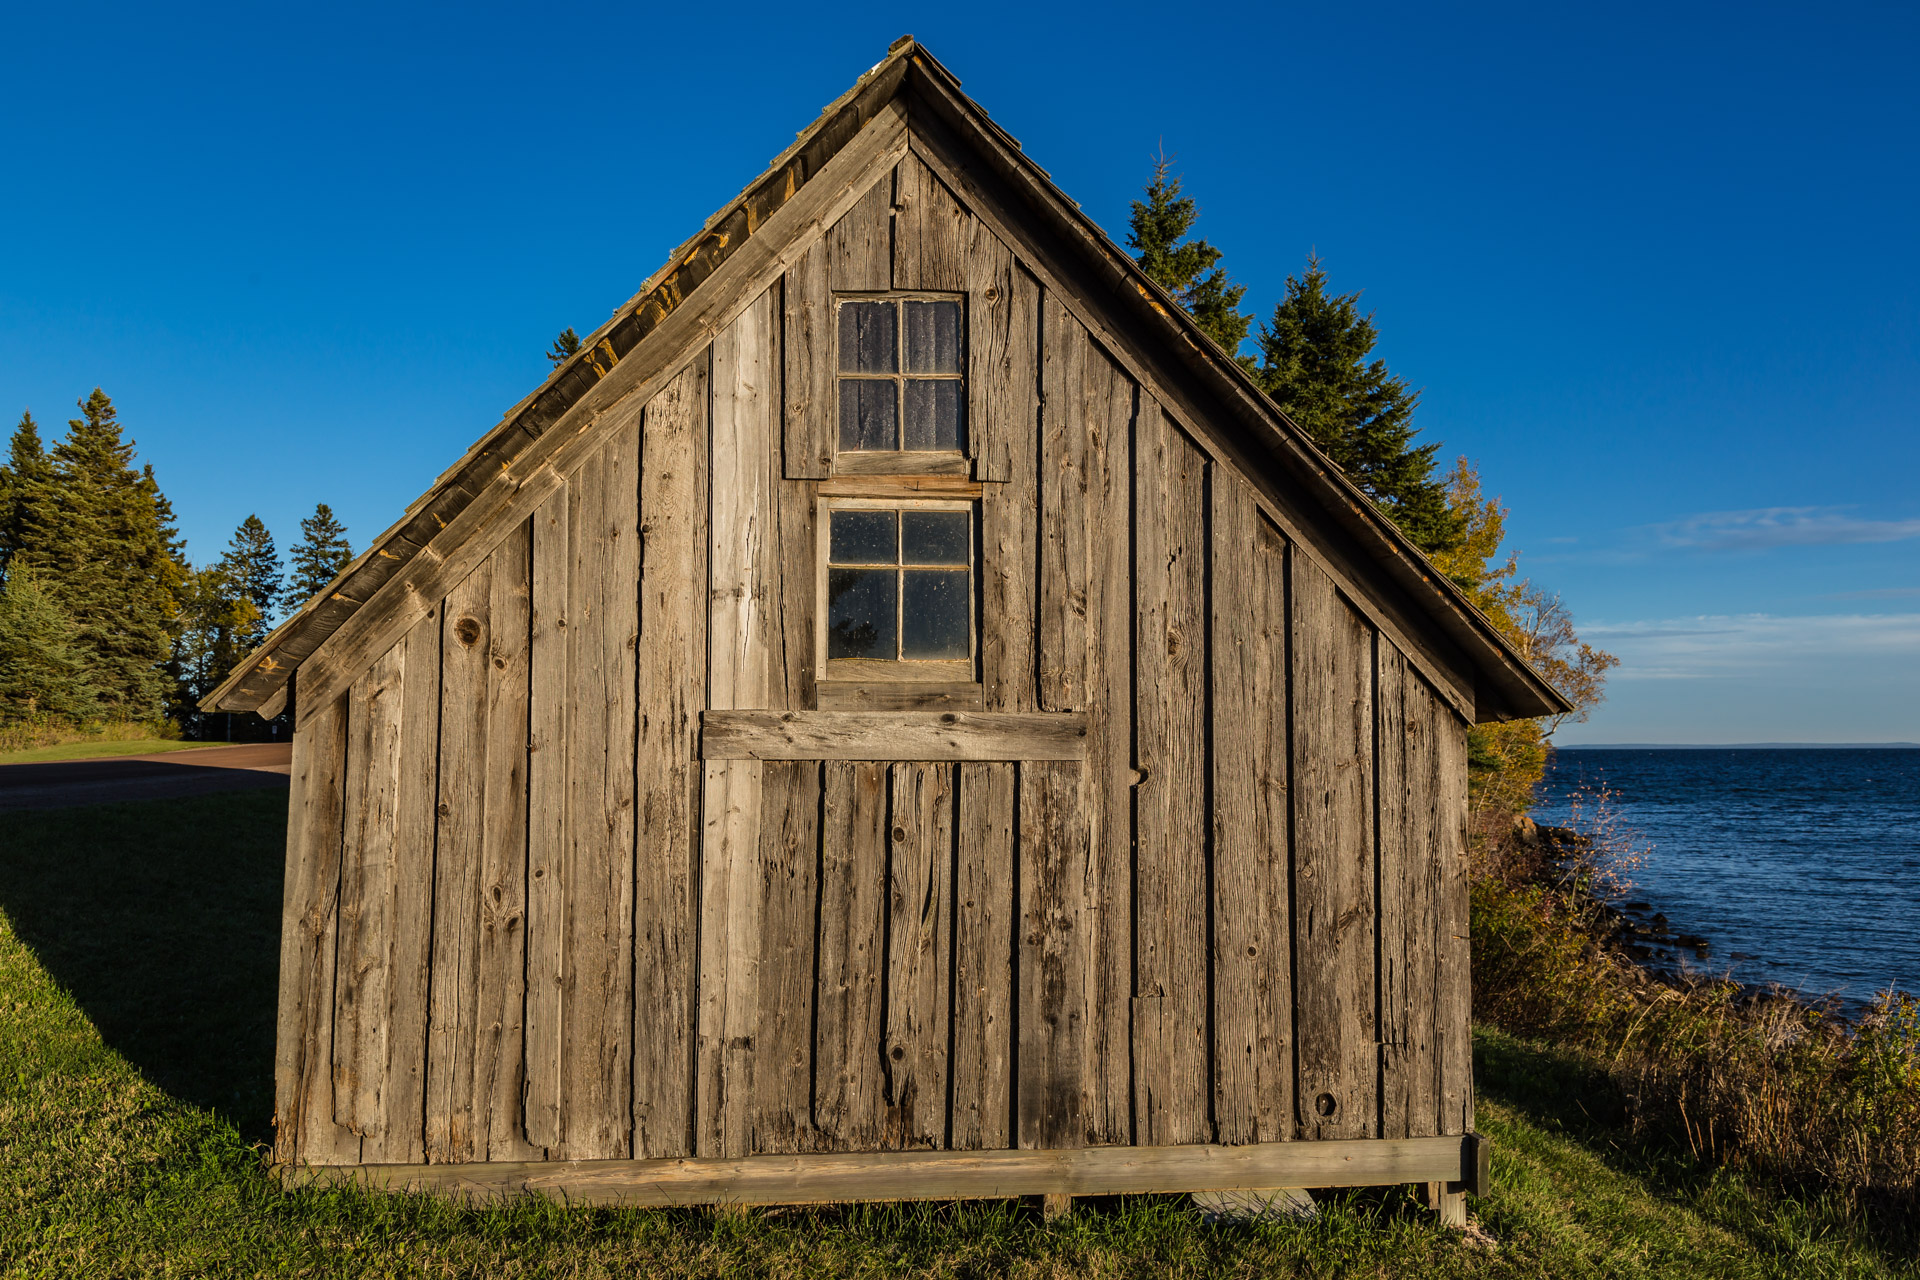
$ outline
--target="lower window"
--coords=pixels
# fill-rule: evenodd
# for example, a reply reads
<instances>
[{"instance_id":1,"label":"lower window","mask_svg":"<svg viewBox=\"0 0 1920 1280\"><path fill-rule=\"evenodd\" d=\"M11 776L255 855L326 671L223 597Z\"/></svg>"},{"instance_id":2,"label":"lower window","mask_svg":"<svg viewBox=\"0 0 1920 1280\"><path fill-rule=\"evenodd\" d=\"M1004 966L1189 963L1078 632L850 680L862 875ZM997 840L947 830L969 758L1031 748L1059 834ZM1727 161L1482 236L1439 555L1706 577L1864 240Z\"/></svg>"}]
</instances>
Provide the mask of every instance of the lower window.
<instances>
[{"instance_id":1,"label":"lower window","mask_svg":"<svg viewBox=\"0 0 1920 1280\"><path fill-rule=\"evenodd\" d=\"M975 649L974 602L974 511L971 502L844 499L831 501L824 510L821 619L823 660L828 677L907 680L971 679Z\"/></svg>"}]
</instances>

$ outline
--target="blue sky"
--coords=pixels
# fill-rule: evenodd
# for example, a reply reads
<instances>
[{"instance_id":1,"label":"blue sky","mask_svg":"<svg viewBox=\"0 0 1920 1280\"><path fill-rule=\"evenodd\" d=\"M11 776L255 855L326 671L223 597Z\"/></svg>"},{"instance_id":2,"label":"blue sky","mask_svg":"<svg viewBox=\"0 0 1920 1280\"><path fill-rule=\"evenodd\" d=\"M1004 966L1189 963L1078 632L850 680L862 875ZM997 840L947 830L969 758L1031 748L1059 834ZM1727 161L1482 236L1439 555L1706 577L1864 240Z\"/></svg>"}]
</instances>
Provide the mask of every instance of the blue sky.
<instances>
[{"instance_id":1,"label":"blue sky","mask_svg":"<svg viewBox=\"0 0 1920 1280\"><path fill-rule=\"evenodd\" d=\"M563 325L590 330L903 31L913 31L1116 239L1157 148L1173 153L1213 240L1263 316L1314 248L1341 289L1364 288L1392 368L1425 392L1418 423L1506 498L1524 569L1562 594L1589 637L1623 657L1606 706L1562 741L1920 740L1920 88L1910 66L1920 22L1911 6L1227 7L861 6L814 8L452 7L9 7L0 23L11 57L0 133L0 411L58 425L93 385L106 389L175 504L194 559L211 559L243 516L258 511L286 547L316 500L334 505L360 547L547 372L540 352Z\"/></svg>"}]
</instances>

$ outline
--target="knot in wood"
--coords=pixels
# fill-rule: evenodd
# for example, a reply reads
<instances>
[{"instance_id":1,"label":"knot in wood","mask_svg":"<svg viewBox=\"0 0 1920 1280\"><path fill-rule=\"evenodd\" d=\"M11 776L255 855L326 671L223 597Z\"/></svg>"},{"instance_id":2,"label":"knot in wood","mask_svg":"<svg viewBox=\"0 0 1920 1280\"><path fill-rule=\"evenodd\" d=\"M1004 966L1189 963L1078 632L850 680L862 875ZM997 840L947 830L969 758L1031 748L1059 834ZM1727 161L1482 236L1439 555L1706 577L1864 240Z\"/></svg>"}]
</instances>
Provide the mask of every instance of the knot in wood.
<instances>
[{"instance_id":1,"label":"knot in wood","mask_svg":"<svg viewBox=\"0 0 1920 1280\"><path fill-rule=\"evenodd\" d=\"M1337 1109L1337 1103L1332 1094L1323 1092L1316 1097L1314 1104L1317 1114L1323 1118L1331 1118Z\"/></svg>"},{"instance_id":2,"label":"knot in wood","mask_svg":"<svg viewBox=\"0 0 1920 1280\"><path fill-rule=\"evenodd\" d=\"M480 622L471 617L462 617L455 625L454 629L456 637L462 645L470 647L479 639L481 632Z\"/></svg>"}]
</instances>

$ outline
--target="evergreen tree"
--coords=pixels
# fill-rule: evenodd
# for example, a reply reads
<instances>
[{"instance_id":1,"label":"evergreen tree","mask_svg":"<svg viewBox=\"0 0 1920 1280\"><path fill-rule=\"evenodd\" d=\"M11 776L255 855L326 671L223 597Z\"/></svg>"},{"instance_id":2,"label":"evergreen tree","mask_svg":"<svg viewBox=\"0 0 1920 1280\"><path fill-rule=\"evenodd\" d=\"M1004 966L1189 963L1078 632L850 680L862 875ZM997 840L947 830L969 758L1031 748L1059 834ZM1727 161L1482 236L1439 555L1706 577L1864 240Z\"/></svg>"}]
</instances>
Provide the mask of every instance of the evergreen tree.
<instances>
[{"instance_id":1,"label":"evergreen tree","mask_svg":"<svg viewBox=\"0 0 1920 1280\"><path fill-rule=\"evenodd\" d=\"M25 412L11 439L8 462L0 468L0 570L21 547L33 545L45 538L44 524L50 517L54 474L52 461L46 454L37 426L30 412Z\"/></svg>"},{"instance_id":2,"label":"evergreen tree","mask_svg":"<svg viewBox=\"0 0 1920 1280\"><path fill-rule=\"evenodd\" d=\"M1251 316L1237 310L1247 289L1233 283L1219 263L1223 253L1201 238L1180 242L1195 225L1200 213L1193 199L1181 196L1181 179L1171 173L1171 160L1163 155L1156 160L1153 178L1145 190L1146 200L1132 203L1129 240L1140 266L1192 316L1202 330L1227 352L1246 363L1238 350L1251 328Z\"/></svg>"},{"instance_id":3,"label":"evergreen tree","mask_svg":"<svg viewBox=\"0 0 1920 1280\"><path fill-rule=\"evenodd\" d=\"M316 504L313 516L301 521L302 539L291 552L291 576L284 604L288 614L298 609L323 589L352 561L353 555L344 526L336 519L328 504Z\"/></svg>"},{"instance_id":4,"label":"evergreen tree","mask_svg":"<svg viewBox=\"0 0 1920 1280\"><path fill-rule=\"evenodd\" d=\"M260 630L260 613L223 568L217 565L187 574L179 591L179 626L168 667L175 684L169 713L191 737L204 737L207 714L199 711L198 702L213 690L251 650L248 638Z\"/></svg>"},{"instance_id":5,"label":"evergreen tree","mask_svg":"<svg viewBox=\"0 0 1920 1280\"><path fill-rule=\"evenodd\" d=\"M97 692L89 681L86 658L78 646L78 630L73 621L41 584L30 566L19 562L10 569L0 593L0 724L45 714L79 721L97 713Z\"/></svg>"},{"instance_id":6,"label":"evergreen tree","mask_svg":"<svg viewBox=\"0 0 1920 1280\"><path fill-rule=\"evenodd\" d=\"M1304 430L1424 551L1437 552L1454 545L1462 535L1461 519L1449 505L1446 486L1433 476L1437 443L1415 445L1412 418L1420 394L1390 374L1383 360L1366 361L1378 339L1372 316L1358 312L1358 292L1338 296L1328 291L1326 274L1317 256L1310 256L1303 276L1288 278L1286 295L1258 336L1261 360L1255 379L1292 421Z\"/></svg>"},{"instance_id":7,"label":"evergreen tree","mask_svg":"<svg viewBox=\"0 0 1920 1280\"><path fill-rule=\"evenodd\" d=\"M111 400L97 388L80 405L83 417L69 421L68 435L51 451L52 473L44 500L34 503L23 539L8 564L27 563L77 626L76 642L101 700L103 714L141 719L159 715L167 684L163 667L169 655L174 593L181 576L171 509L149 467L134 469L134 444L125 440Z\"/></svg>"},{"instance_id":8,"label":"evergreen tree","mask_svg":"<svg viewBox=\"0 0 1920 1280\"><path fill-rule=\"evenodd\" d=\"M557 368L582 348L582 340L571 326L561 332L546 355L553 367Z\"/></svg>"},{"instance_id":9,"label":"evergreen tree","mask_svg":"<svg viewBox=\"0 0 1920 1280\"><path fill-rule=\"evenodd\" d=\"M271 534L257 515L249 514L237 529L216 567L225 577L233 595L250 603L254 611L254 620L240 635L244 654L264 640L284 593L284 569Z\"/></svg>"}]
</instances>

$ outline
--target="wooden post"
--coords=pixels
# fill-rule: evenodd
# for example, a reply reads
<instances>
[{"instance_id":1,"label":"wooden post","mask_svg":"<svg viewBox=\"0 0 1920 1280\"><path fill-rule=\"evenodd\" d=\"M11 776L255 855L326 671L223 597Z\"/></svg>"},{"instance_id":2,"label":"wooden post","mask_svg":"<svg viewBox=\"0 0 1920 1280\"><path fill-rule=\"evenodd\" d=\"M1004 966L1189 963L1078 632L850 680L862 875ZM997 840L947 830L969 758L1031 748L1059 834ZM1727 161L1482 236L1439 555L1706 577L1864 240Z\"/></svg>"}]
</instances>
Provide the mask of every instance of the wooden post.
<instances>
[{"instance_id":1,"label":"wooden post","mask_svg":"<svg viewBox=\"0 0 1920 1280\"><path fill-rule=\"evenodd\" d=\"M1048 1194L1041 1196L1042 1204L1043 1222L1052 1223L1065 1218L1072 1212L1073 1196L1069 1194Z\"/></svg>"}]
</instances>

